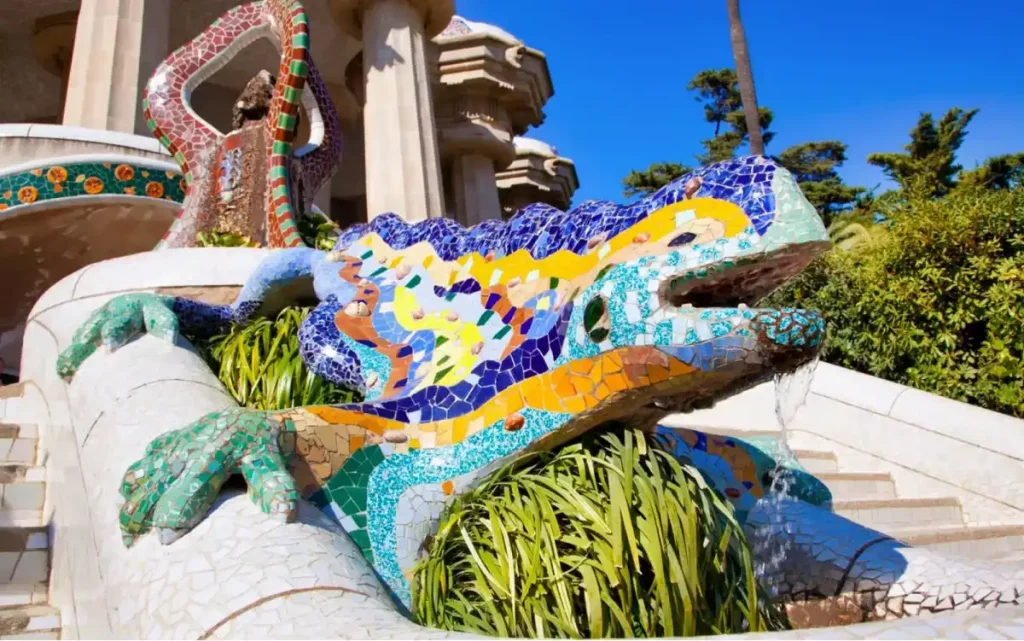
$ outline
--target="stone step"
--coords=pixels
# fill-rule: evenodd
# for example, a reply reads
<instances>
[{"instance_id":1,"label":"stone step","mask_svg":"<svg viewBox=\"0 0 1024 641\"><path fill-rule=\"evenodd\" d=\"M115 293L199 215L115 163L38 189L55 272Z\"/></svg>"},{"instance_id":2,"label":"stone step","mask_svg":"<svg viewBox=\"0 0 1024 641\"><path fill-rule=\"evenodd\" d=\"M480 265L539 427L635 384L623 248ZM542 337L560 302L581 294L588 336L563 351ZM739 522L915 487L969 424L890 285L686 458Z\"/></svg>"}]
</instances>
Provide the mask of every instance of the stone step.
<instances>
[{"instance_id":1,"label":"stone step","mask_svg":"<svg viewBox=\"0 0 1024 641\"><path fill-rule=\"evenodd\" d=\"M0 609L10 608L19 606L44 605L48 602L48 589L45 583L28 584L0 584Z\"/></svg>"},{"instance_id":2,"label":"stone step","mask_svg":"<svg viewBox=\"0 0 1024 641\"><path fill-rule=\"evenodd\" d=\"M815 475L826 473L835 473L839 471L838 460L836 455L832 452L796 449L793 452L801 466L808 472Z\"/></svg>"},{"instance_id":3,"label":"stone step","mask_svg":"<svg viewBox=\"0 0 1024 641\"><path fill-rule=\"evenodd\" d=\"M56 609L46 605L31 605L12 608L0 609L0 639L58 639L61 624L59 614Z\"/></svg>"},{"instance_id":4,"label":"stone step","mask_svg":"<svg viewBox=\"0 0 1024 641\"><path fill-rule=\"evenodd\" d=\"M895 483L891 475L887 473L856 473L822 472L814 475L827 486L832 493L834 501L896 499Z\"/></svg>"},{"instance_id":5,"label":"stone step","mask_svg":"<svg viewBox=\"0 0 1024 641\"><path fill-rule=\"evenodd\" d=\"M6 510L0 510L0 528L12 527L27 528L37 528L45 526L42 519L42 510Z\"/></svg>"},{"instance_id":6,"label":"stone step","mask_svg":"<svg viewBox=\"0 0 1024 641\"><path fill-rule=\"evenodd\" d=\"M23 424L0 421L0 438L9 439L15 439L19 438L30 439L38 439L38 427L34 424L29 423Z\"/></svg>"},{"instance_id":7,"label":"stone step","mask_svg":"<svg viewBox=\"0 0 1024 641\"><path fill-rule=\"evenodd\" d=\"M0 528L0 553L7 552L21 552L29 550L45 550L49 548L49 534L47 526L31 526L25 527L7 526Z\"/></svg>"},{"instance_id":8,"label":"stone step","mask_svg":"<svg viewBox=\"0 0 1024 641\"><path fill-rule=\"evenodd\" d=\"M923 547L945 553L969 557L1013 561L1024 560L1024 525L1005 525L1001 526L951 526L902 528L887 533L895 538L915 547Z\"/></svg>"},{"instance_id":9,"label":"stone step","mask_svg":"<svg viewBox=\"0 0 1024 641\"><path fill-rule=\"evenodd\" d=\"M0 420L6 423L32 422L36 417L31 406L26 400L23 395L23 382L16 385L4 386L0 387Z\"/></svg>"},{"instance_id":10,"label":"stone step","mask_svg":"<svg viewBox=\"0 0 1024 641\"><path fill-rule=\"evenodd\" d=\"M0 585L47 583L49 574L49 535L47 527L0 527Z\"/></svg>"},{"instance_id":11,"label":"stone step","mask_svg":"<svg viewBox=\"0 0 1024 641\"><path fill-rule=\"evenodd\" d=\"M848 500L833 501L833 508L835 512L853 521L887 534L900 528L918 527L925 525L931 527L944 526L964 526L961 504L956 498L897 498L895 499Z\"/></svg>"},{"instance_id":12,"label":"stone step","mask_svg":"<svg viewBox=\"0 0 1024 641\"><path fill-rule=\"evenodd\" d=\"M12 438L0 436L0 465L32 465L35 460L38 440L33 432L31 436L24 436L26 432L22 431ZM12 430L7 430L7 434L13 434ZM19 430L28 426L18 426Z\"/></svg>"},{"instance_id":13,"label":"stone step","mask_svg":"<svg viewBox=\"0 0 1024 641\"><path fill-rule=\"evenodd\" d=\"M5 464L0 466L0 511L23 511L28 510L35 511L42 510L45 496L45 469L41 467L34 467L16 464Z\"/></svg>"}]
</instances>

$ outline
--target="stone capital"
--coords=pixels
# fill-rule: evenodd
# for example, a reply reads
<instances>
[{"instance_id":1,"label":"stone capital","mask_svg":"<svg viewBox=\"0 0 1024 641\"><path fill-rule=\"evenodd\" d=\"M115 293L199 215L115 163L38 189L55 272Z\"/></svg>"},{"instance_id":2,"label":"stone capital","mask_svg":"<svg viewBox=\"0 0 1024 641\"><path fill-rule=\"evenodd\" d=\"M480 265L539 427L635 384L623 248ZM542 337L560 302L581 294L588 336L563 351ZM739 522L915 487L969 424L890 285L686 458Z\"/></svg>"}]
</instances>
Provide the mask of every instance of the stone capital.
<instances>
[{"instance_id":1,"label":"stone capital","mask_svg":"<svg viewBox=\"0 0 1024 641\"><path fill-rule=\"evenodd\" d=\"M498 169L506 167L515 159L512 126L507 111L500 99L484 94L451 95L451 100L440 101L437 106L437 117L441 158L449 159L466 154L478 154L490 158Z\"/></svg>"},{"instance_id":2,"label":"stone capital","mask_svg":"<svg viewBox=\"0 0 1024 641\"><path fill-rule=\"evenodd\" d=\"M441 33L450 22L455 12L454 0L402 0L413 7L422 18L424 34L427 38L431 38ZM358 39L363 39L363 24L366 11L369 7L380 0L328 0L329 6L337 24L346 33Z\"/></svg>"},{"instance_id":3,"label":"stone capital","mask_svg":"<svg viewBox=\"0 0 1024 641\"><path fill-rule=\"evenodd\" d=\"M542 202L563 210L569 207L573 195L579 186L579 181L573 160L558 155L557 150L543 142L531 139L517 138L515 142L516 150L515 160L505 169L496 173L496 183L498 187L503 210L508 215L534 202Z\"/></svg>"},{"instance_id":4,"label":"stone capital","mask_svg":"<svg viewBox=\"0 0 1024 641\"><path fill-rule=\"evenodd\" d=\"M520 136L531 127L537 127L544 122L543 108L554 92L546 59L543 53L524 44L499 31L473 31L439 36L433 40L438 52L437 80L438 96L446 102L468 94L485 94L501 102L509 117L512 132Z\"/></svg>"}]
</instances>

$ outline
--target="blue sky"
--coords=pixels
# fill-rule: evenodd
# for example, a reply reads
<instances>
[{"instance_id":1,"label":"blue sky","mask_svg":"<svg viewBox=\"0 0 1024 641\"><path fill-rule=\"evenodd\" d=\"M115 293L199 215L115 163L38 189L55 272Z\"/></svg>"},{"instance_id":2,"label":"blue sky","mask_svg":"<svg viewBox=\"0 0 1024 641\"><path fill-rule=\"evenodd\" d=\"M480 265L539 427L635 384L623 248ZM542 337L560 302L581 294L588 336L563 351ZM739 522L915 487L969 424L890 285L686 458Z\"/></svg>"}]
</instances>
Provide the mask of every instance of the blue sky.
<instances>
[{"instance_id":1,"label":"blue sky","mask_svg":"<svg viewBox=\"0 0 1024 641\"><path fill-rule=\"evenodd\" d=\"M887 188L883 173L866 163L865 156L874 151L900 151L920 112L930 111L939 116L952 106L981 108L960 153L960 162L968 167L993 154L1024 151L1024 4L1018 0L978 0L966 3L949 0L743 0L742 7L760 104L774 109L776 138L766 151L773 153L799 142L836 138L848 144L849 161L840 171L847 183ZM642 168L655 161L676 161L689 165L712 130L703 119L702 107L684 86L701 69L733 66L724 0L456 0L458 13L469 19L497 24L547 55L556 93L546 107L547 121L526 135L546 140L575 161L582 185L574 201L600 197L622 202L621 179L632 168Z\"/></svg>"}]
</instances>

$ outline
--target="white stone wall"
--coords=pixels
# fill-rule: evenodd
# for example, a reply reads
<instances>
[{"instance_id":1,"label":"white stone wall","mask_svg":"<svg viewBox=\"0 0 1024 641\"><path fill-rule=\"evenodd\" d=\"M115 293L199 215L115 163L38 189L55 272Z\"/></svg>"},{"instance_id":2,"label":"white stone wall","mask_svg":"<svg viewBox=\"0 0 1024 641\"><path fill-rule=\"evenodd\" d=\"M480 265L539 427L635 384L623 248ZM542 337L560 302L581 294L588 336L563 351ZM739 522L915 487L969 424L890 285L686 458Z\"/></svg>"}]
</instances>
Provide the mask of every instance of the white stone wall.
<instances>
[{"instance_id":1,"label":"white stone wall","mask_svg":"<svg viewBox=\"0 0 1024 641\"><path fill-rule=\"evenodd\" d=\"M817 367L806 402L786 429L791 448L831 451L837 454L843 472L890 472L902 496L915 498L956 497L961 501L968 525L1024 524L1024 421L822 362ZM731 432L781 430L775 416L775 384L767 383L720 403L713 409L670 417L665 424Z\"/></svg>"}]
</instances>

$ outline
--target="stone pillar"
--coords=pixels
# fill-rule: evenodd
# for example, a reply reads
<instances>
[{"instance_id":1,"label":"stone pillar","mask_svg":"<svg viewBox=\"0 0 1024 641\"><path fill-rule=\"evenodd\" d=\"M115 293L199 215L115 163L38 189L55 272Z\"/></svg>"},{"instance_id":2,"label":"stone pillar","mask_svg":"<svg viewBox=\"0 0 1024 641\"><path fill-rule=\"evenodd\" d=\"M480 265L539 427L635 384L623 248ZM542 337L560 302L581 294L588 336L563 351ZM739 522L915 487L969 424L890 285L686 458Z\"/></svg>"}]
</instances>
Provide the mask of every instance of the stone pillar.
<instances>
[{"instance_id":1,"label":"stone pillar","mask_svg":"<svg viewBox=\"0 0 1024 641\"><path fill-rule=\"evenodd\" d=\"M444 29L454 12L453 0L330 0L329 4L340 27L363 42L363 72L365 84L364 126L367 206L369 218L391 211L411 222L443 216L444 210L438 146L430 84L431 76L425 50L429 39Z\"/></svg>"},{"instance_id":2,"label":"stone pillar","mask_svg":"<svg viewBox=\"0 0 1024 641\"><path fill-rule=\"evenodd\" d=\"M452 162L452 189L455 201L455 215L458 222L467 227L489 219L500 219L502 214L497 189L494 163L489 157L478 154L467 154L456 157Z\"/></svg>"},{"instance_id":3,"label":"stone pillar","mask_svg":"<svg viewBox=\"0 0 1024 641\"><path fill-rule=\"evenodd\" d=\"M141 95L151 74L169 52L168 34L170 0L82 0L77 27L62 124L146 135L148 131L142 114Z\"/></svg>"}]
</instances>

